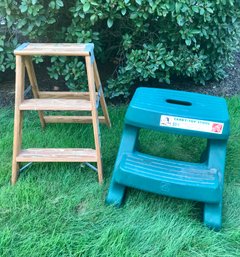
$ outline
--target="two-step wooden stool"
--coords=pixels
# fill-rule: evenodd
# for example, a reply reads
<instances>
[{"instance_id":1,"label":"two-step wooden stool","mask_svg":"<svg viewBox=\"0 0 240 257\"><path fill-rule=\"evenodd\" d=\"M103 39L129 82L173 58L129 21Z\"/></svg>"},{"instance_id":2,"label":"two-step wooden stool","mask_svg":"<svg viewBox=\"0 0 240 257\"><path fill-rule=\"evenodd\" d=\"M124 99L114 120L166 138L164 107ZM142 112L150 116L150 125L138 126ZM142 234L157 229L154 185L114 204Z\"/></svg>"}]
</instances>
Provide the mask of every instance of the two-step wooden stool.
<instances>
[{"instance_id":1,"label":"two-step wooden stool","mask_svg":"<svg viewBox=\"0 0 240 257\"><path fill-rule=\"evenodd\" d=\"M12 184L16 183L18 176L21 162L97 162L97 168L99 184L103 181L99 122L107 124L110 128L111 125L107 108L98 71L96 61L94 55L94 44L58 43L24 43L13 52L16 56L16 81L14 129L13 154L12 169ZM21 149L22 135L23 111L34 110L38 111L39 117L43 129L47 123L92 123L95 143L95 149L85 148L41 148ZM32 56L81 56L85 58L89 92L61 92L39 91L35 72L32 61ZM43 111L89 111L91 115L87 116L55 116L45 115ZM27 71L34 98L24 100L25 74L25 70ZM99 101L102 108L103 116L98 116L98 111Z\"/></svg>"}]
</instances>

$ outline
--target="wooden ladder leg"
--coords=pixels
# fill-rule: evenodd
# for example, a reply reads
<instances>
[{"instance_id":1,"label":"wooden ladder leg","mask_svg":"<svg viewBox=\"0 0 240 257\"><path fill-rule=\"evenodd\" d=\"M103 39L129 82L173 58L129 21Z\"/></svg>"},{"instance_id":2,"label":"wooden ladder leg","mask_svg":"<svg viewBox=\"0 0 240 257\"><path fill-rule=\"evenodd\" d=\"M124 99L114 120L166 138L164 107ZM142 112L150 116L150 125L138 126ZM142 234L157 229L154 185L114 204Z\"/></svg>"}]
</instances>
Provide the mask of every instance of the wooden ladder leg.
<instances>
[{"instance_id":1,"label":"wooden ladder leg","mask_svg":"<svg viewBox=\"0 0 240 257\"><path fill-rule=\"evenodd\" d=\"M31 85L34 98L40 98L39 96L39 92L38 85L34 68L31 57L27 56L26 58L25 56L25 64L27 71L29 79ZM39 116L42 128L44 128L46 124L44 117L44 115L42 111L38 111Z\"/></svg>"},{"instance_id":2,"label":"wooden ladder leg","mask_svg":"<svg viewBox=\"0 0 240 257\"><path fill-rule=\"evenodd\" d=\"M100 93L100 100L101 106L103 111L107 126L110 127L111 127L111 122L110 120L108 111L105 99L103 92L100 78L96 62L96 60L95 59L93 64L94 74L94 79L95 77L96 86L97 90L101 90Z\"/></svg>"},{"instance_id":3,"label":"wooden ladder leg","mask_svg":"<svg viewBox=\"0 0 240 257\"><path fill-rule=\"evenodd\" d=\"M93 68L93 63L91 62L91 58L90 56L86 56L85 58L86 62L86 66L87 72L88 82L90 97L90 99L92 107L92 120L93 126L94 138L97 155L97 163L98 177L99 183L102 183L103 181L102 164L101 153L100 134L99 126L98 113L96 106L96 93Z\"/></svg>"},{"instance_id":4,"label":"wooden ladder leg","mask_svg":"<svg viewBox=\"0 0 240 257\"><path fill-rule=\"evenodd\" d=\"M23 111L20 111L19 106L23 100L24 96L25 71L25 69L22 56L17 55L16 58L16 72L15 93L15 103L14 124L14 132L13 149L12 170L12 174L11 183L14 184L16 183L18 176L19 168L19 164L16 160L16 158L20 152L22 140L22 127L23 115Z\"/></svg>"}]
</instances>

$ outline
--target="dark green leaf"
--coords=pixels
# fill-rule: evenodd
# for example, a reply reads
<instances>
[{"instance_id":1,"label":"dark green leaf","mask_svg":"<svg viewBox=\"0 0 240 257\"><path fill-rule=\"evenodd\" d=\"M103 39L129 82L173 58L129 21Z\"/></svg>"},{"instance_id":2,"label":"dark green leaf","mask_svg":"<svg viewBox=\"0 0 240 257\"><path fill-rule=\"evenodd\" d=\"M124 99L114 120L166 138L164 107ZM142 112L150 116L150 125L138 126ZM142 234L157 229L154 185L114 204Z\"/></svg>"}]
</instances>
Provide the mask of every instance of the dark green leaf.
<instances>
[{"instance_id":1,"label":"dark green leaf","mask_svg":"<svg viewBox=\"0 0 240 257\"><path fill-rule=\"evenodd\" d=\"M173 67L174 65L174 63L170 60L168 61L166 61L166 65L170 67Z\"/></svg>"},{"instance_id":2,"label":"dark green leaf","mask_svg":"<svg viewBox=\"0 0 240 257\"><path fill-rule=\"evenodd\" d=\"M63 1L61 0L57 0L56 2L57 6L62 7L64 6Z\"/></svg>"},{"instance_id":3,"label":"dark green leaf","mask_svg":"<svg viewBox=\"0 0 240 257\"><path fill-rule=\"evenodd\" d=\"M192 10L196 13L199 13L199 9L200 10L198 6L194 5L196 6L192 6Z\"/></svg>"},{"instance_id":4,"label":"dark green leaf","mask_svg":"<svg viewBox=\"0 0 240 257\"><path fill-rule=\"evenodd\" d=\"M176 13L179 13L182 6L182 3L181 2L177 2L176 1L175 6Z\"/></svg>"},{"instance_id":5,"label":"dark green leaf","mask_svg":"<svg viewBox=\"0 0 240 257\"><path fill-rule=\"evenodd\" d=\"M20 5L20 11L23 13L27 11L28 7L25 5Z\"/></svg>"},{"instance_id":6,"label":"dark green leaf","mask_svg":"<svg viewBox=\"0 0 240 257\"><path fill-rule=\"evenodd\" d=\"M107 25L110 29L113 25L113 20L110 18L109 17L107 21Z\"/></svg>"},{"instance_id":7,"label":"dark green leaf","mask_svg":"<svg viewBox=\"0 0 240 257\"><path fill-rule=\"evenodd\" d=\"M179 26L183 26L185 22L184 19L185 18L181 15L178 15L177 18L177 22Z\"/></svg>"},{"instance_id":8,"label":"dark green leaf","mask_svg":"<svg viewBox=\"0 0 240 257\"><path fill-rule=\"evenodd\" d=\"M126 9L122 9L121 12L122 15L124 16L126 14L127 10Z\"/></svg>"},{"instance_id":9,"label":"dark green leaf","mask_svg":"<svg viewBox=\"0 0 240 257\"><path fill-rule=\"evenodd\" d=\"M191 39L186 39L185 41L186 45L190 46L191 44Z\"/></svg>"},{"instance_id":10,"label":"dark green leaf","mask_svg":"<svg viewBox=\"0 0 240 257\"><path fill-rule=\"evenodd\" d=\"M83 11L86 13L90 8L90 4L91 3L87 2L83 5Z\"/></svg>"}]
</instances>

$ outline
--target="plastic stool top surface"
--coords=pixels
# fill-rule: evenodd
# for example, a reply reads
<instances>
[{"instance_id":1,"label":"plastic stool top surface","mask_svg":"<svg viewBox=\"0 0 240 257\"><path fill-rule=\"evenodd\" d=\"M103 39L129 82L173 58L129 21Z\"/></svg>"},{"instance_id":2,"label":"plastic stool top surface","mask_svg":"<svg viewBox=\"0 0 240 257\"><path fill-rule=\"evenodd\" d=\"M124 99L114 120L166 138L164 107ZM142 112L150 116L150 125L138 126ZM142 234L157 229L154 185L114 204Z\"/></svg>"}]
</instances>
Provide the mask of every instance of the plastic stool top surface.
<instances>
[{"instance_id":1,"label":"plastic stool top surface","mask_svg":"<svg viewBox=\"0 0 240 257\"><path fill-rule=\"evenodd\" d=\"M181 91L152 88L141 88L143 87L137 89L130 104L124 121L129 124L152 129L170 131L182 134L201 136L208 134L210 138L227 138L229 134L229 116L226 102L224 98L200 94ZM163 119L170 119L175 119L170 126L164 126ZM216 126L214 127L220 131L208 131L208 126ZM179 124L175 126L177 121Z\"/></svg>"}]
</instances>

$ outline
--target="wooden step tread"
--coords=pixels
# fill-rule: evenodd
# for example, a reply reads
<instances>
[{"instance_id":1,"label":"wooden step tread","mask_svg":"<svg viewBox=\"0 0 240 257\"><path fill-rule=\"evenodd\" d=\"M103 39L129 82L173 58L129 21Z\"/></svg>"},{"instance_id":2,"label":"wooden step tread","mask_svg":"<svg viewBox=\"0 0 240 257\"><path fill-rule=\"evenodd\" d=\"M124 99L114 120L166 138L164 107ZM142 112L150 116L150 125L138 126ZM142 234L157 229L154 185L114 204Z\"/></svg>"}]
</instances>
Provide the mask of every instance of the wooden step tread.
<instances>
[{"instance_id":1,"label":"wooden step tread","mask_svg":"<svg viewBox=\"0 0 240 257\"><path fill-rule=\"evenodd\" d=\"M62 91L39 91L39 98L42 99L44 98L57 99L61 98L66 99L85 99L89 100L90 98L90 93L88 92L80 92ZM96 92L96 96L97 98L97 94Z\"/></svg>"},{"instance_id":2,"label":"wooden step tread","mask_svg":"<svg viewBox=\"0 0 240 257\"><path fill-rule=\"evenodd\" d=\"M22 102L19 107L20 110L49 110L64 111L62 110L76 111L80 110L85 111L90 111L92 110L91 103L90 101L83 99L27 99Z\"/></svg>"},{"instance_id":3,"label":"wooden step tread","mask_svg":"<svg viewBox=\"0 0 240 257\"><path fill-rule=\"evenodd\" d=\"M52 116L48 115L50 116L44 116L44 119L46 123L92 123L93 121L93 120L92 116ZM98 116L98 119L100 123L106 123L106 120L104 116Z\"/></svg>"},{"instance_id":4,"label":"wooden step tread","mask_svg":"<svg viewBox=\"0 0 240 257\"><path fill-rule=\"evenodd\" d=\"M20 151L20 154L16 157L16 161L19 162L97 162L97 155L96 150L87 148L28 148L30 149L25 149Z\"/></svg>"},{"instance_id":5,"label":"wooden step tread","mask_svg":"<svg viewBox=\"0 0 240 257\"><path fill-rule=\"evenodd\" d=\"M35 55L64 56L89 56L91 52L93 52L94 45L90 43L86 44L78 43L25 43L21 45L14 51L15 56L16 55Z\"/></svg>"}]
</instances>

